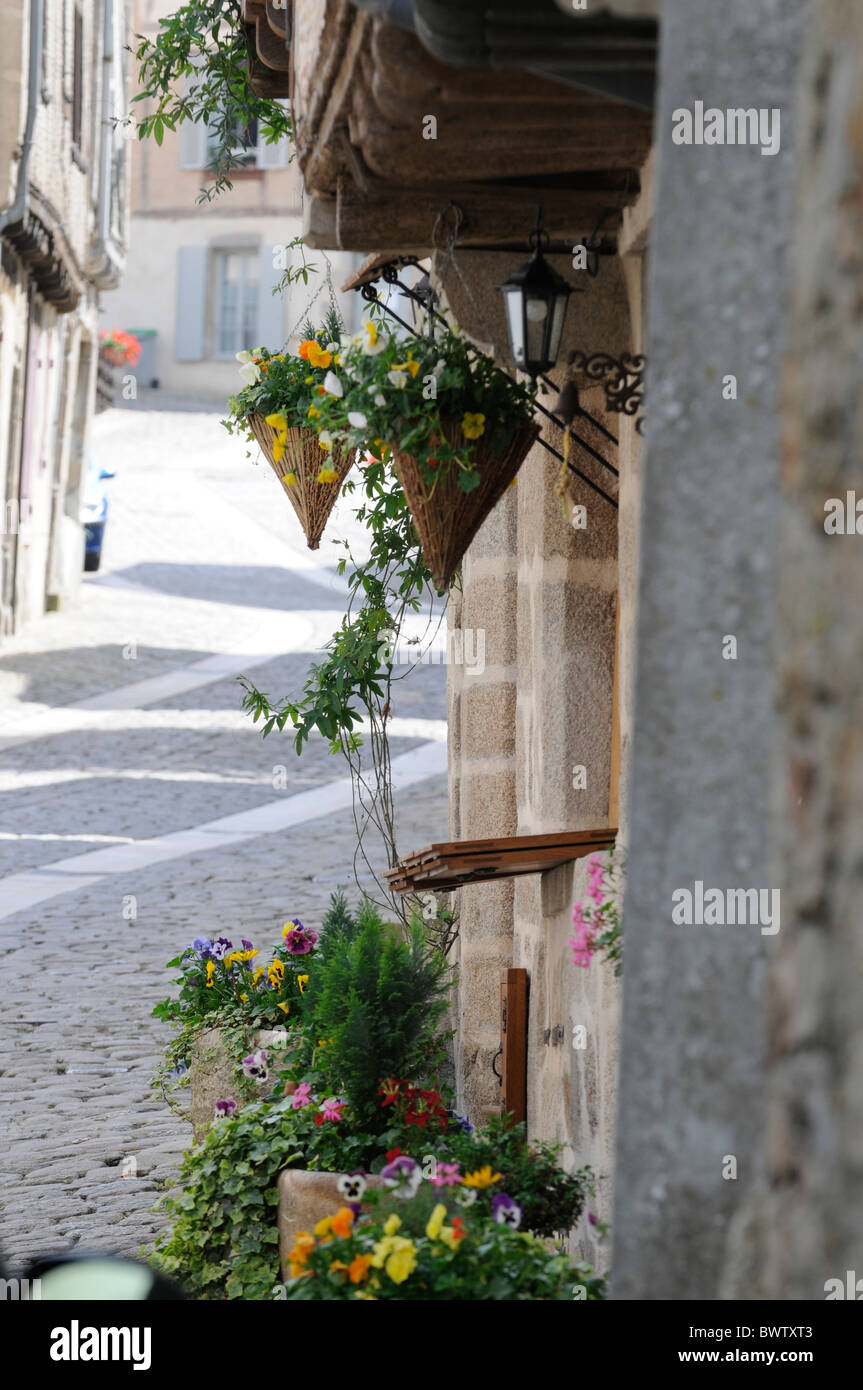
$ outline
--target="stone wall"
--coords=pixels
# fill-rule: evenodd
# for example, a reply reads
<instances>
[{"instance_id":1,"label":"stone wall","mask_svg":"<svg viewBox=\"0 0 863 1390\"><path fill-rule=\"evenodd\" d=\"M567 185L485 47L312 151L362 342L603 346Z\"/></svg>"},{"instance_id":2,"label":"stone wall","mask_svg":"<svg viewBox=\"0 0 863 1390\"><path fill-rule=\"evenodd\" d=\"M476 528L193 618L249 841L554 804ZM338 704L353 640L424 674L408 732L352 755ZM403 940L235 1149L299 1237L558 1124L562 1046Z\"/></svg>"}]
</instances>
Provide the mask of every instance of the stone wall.
<instances>
[{"instance_id":1,"label":"stone wall","mask_svg":"<svg viewBox=\"0 0 863 1390\"><path fill-rule=\"evenodd\" d=\"M762 936L760 928L674 925L672 893L700 881L720 889L776 886L767 858L773 685L771 679L772 583L779 456L778 368L788 276L786 255L793 171L794 91L804 3L733 0L719 8L709 0L670 0L665 4L657 124L657 164L648 309L648 441L643 466L635 725L631 775L620 1095L614 1218L613 1292L620 1299L712 1299L719 1296L729 1230L760 1182L765 1043L763 995L765 953L775 954L776 938ZM700 98L707 105L781 108L781 150L768 158L757 147L675 145L671 138L673 111ZM737 376L737 399L723 398L723 377ZM737 637L737 659L722 659L725 636Z\"/></svg>"},{"instance_id":2,"label":"stone wall","mask_svg":"<svg viewBox=\"0 0 863 1390\"><path fill-rule=\"evenodd\" d=\"M767 1184L756 1288L767 1297L824 1299L826 1280L863 1275L863 725L863 628L859 601L863 586L863 535L825 533L825 502L851 492L863 500L861 381L863 377L863 11L851 0L821 0L813 6L806 36L800 96L799 144L791 278L791 345L785 375L775 656L779 677L777 707L778 740L773 770L775 864L782 886L782 929L769 970Z\"/></svg>"},{"instance_id":3,"label":"stone wall","mask_svg":"<svg viewBox=\"0 0 863 1390\"><path fill-rule=\"evenodd\" d=\"M560 464L538 444L522 466L516 481L483 526L464 560L461 590L452 591L448 625L485 631L485 670L481 676L457 665L449 668L449 704L452 837L534 835L609 824L615 633L618 590L618 513L581 481L569 477L568 501L587 507L587 529L572 528L558 494ZM584 861L547 873L467 887L458 894L461 915L459 1023L457 1069L463 1105L475 1119L499 1106L499 1089L490 1064L499 1043L499 969L513 964L529 970L528 1125L531 1135L561 1142L566 1167L589 1163L604 1176L596 1208L603 1217L610 1213L620 983L606 963L576 969L568 943L573 903L585 893L587 875ZM585 292L572 297L561 363L573 347L616 354L641 347L630 331L629 303L639 306L643 237L631 246L632 274L624 275L621 261L603 257L598 279L589 280L562 262L556 267ZM478 340L502 350L507 338L494 288L524 257L461 253L460 275L450 273L445 284L458 322ZM639 440L630 422L606 411L601 387L583 390L581 402L620 438L620 449L604 446L623 476L621 543L632 556L637 505ZM626 559L627 590L621 593L620 672L632 661L634 565ZM572 460L613 492L613 479L573 447ZM630 714L621 697L621 745L628 748ZM587 1027L587 1048L573 1049L573 1024ZM561 451L562 433L551 425L544 436ZM586 788L575 787L574 766L586 768ZM601 438L582 424L581 433L598 446Z\"/></svg>"}]
</instances>

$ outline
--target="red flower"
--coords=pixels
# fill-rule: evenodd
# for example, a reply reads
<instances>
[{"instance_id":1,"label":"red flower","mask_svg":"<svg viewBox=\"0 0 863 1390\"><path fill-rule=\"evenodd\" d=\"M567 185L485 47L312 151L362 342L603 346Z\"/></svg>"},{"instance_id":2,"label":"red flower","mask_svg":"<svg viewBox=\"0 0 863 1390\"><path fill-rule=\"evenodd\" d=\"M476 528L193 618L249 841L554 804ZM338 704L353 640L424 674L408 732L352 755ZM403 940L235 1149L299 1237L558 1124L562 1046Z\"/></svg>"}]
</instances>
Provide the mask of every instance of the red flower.
<instances>
[{"instance_id":1,"label":"red flower","mask_svg":"<svg viewBox=\"0 0 863 1390\"><path fill-rule=\"evenodd\" d=\"M324 1122L324 1116L320 1113L316 1113L314 1117L314 1121L317 1126L321 1126Z\"/></svg>"},{"instance_id":2,"label":"red flower","mask_svg":"<svg viewBox=\"0 0 863 1390\"><path fill-rule=\"evenodd\" d=\"M466 1234L463 1220L459 1217L454 1217L452 1221L453 1232L455 1240L460 1240L464 1238Z\"/></svg>"},{"instance_id":3,"label":"red flower","mask_svg":"<svg viewBox=\"0 0 863 1390\"><path fill-rule=\"evenodd\" d=\"M400 1147L396 1147L391 1150L387 1151L386 1155L388 1163L392 1163L396 1157L403 1156Z\"/></svg>"}]
</instances>

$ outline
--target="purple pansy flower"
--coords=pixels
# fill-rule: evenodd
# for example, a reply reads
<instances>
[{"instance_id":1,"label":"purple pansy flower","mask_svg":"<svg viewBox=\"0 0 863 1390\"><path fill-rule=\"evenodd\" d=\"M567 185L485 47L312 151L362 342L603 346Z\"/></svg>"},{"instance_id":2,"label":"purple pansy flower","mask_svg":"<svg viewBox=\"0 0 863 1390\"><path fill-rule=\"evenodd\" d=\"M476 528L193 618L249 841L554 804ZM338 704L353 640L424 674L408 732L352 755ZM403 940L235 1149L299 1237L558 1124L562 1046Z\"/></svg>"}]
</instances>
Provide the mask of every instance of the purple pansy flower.
<instances>
[{"instance_id":1,"label":"purple pansy flower","mask_svg":"<svg viewBox=\"0 0 863 1390\"><path fill-rule=\"evenodd\" d=\"M210 940L203 937L199 936L193 939L190 949L202 957L209 955L212 944Z\"/></svg>"},{"instance_id":2,"label":"purple pansy flower","mask_svg":"<svg viewBox=\"0 0 863 1390\"><path fill-rule=\"evenodd\" d=\"M253 944L251 941L244 938L241 938L242 949L247 951L253 949Z\"/></svg>"},{"instance_id":3,"label":"purple pansy flower","mask_svg":"<svg viewBox=\"0 0 863 1390\"><path fill-rule=\"evenodd\" d=\"M216 1101L214 1109L214 1119L219 1120L230 1118L238 1108L237 1102L232 1098Z\"/></svg>"},{"instance_id":4,"label":"purple pansy flower","mask_svg":"<svg viewBox=\"0 0 863 1390\"><path fill-rule=\"evenodd\" d=\"M260 1049L242 1060L242 1068L245 1075L250 1077L261 1083L266 1082L268 1075L268 1052L264 1049Z\"/></svg>"},{"instance_id":5,"label":"purple pansy flower","mask_svg":"<svg viewBox=\"0 0 863 1390\"><path fill-rule=\"evenodd\" d=\"M313 930L305 928L297 919L285 924L283 928L283 934L287 951L293 955L305 955L311 953L317 942L318 936Z\"/></svg>"},{"instance_id":6,"label":"purple pansy flower","mask_svg":"<svg viewBox=\"0 0 863 1390\"><path fill-rule=\"evenodd\" d=\"M400 1155L382 1169L381 1176L387 1187L394 1189L394 1195L400 1197L411 1197L415 1195L422 1181L422 1170L415 1160L405 1155Z\"/></svg>"},{"instance_id":7,"label":"purple pansy flower","mask_svg":"<svg viewBox=\"0 0 863 1390\"><path fill-rule=\"evenodd\" d=\"M492 1212L494 1220L498 1223L506 1225L514 1229L519 1227L522 1217L522 1209L514 1200L504 1193L496 1193L492 1199Z\"/></svg>"},{"instance_id":8,"label":"purple pansy flower","mask_svg":"<svg viewBox=\"0 0 863 1390\"><path fill-rule=\"evenodd\" d=\"M233 945L231 941L224 937L219 937L212 943L211 950L213 957L217 960L222 960L226 954L233 949Z\"/></svg>"}]
</instances>

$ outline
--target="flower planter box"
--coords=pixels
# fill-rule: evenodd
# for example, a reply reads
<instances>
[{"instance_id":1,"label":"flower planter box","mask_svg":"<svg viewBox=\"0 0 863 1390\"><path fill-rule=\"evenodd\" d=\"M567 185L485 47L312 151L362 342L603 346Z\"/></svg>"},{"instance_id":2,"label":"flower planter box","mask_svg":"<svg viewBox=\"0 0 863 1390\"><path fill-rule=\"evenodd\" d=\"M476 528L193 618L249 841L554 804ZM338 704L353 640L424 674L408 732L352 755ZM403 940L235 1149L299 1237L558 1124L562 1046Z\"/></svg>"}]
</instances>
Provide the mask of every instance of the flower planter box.
<instances>
[{"instance_id":1,"label":"flower planter box","mask_svg":"<svg viewBox=\"0 0 863 1390\"><path fill-rule=\"evenodd\" d=\"M471 462L480 474L480 484L470 492L463 491L458 485L456 468L451 467L439 478L428 484L416 459L393 448L393 466L410 508L428 567L439 590L447 589L461 559L485 519L510 484L540 432L539 426L531 421L516 430L503 453L493 454L485 437L478 439L471 448ZM464 444L460 422L448 420L443 423L443 432L448 442L456 447Z\"/></svg>"},{"instance_id":2,"label":"flower planter box","mask_svg":"<svg viewBox=\"0 0 863 1390\"><path fill-rule=\"evenodd\" d=\"M197 1036L190 1064L190 1115L195 1142L202 1140L214 1118L214 1108L217 1101L233 1097L241 1106L245 1098L236 1063L227 1050L220 1029L215 1027L202 1029ZM249 1053L260 1047L271 1047L275 1038L280 1038L280 1030L259 1030L249 1031L246 1048Z\"/></svg>"},{"instance_id":3,"label":"flower planter box","mask_svg":"<svg viewBox=\"0 0 863 1390\"><path fill-rule=\"evenodd\" d=\"M277 463L274 448L278 434L260 413L249 416L249 424L264 455L278 478L300 521L307 539L308 548L317 550L325 526L341 489L343 482L355 459L355 450L344 451L334 447L329 453L320 446L315 431L304 428L289 428L286 433L284 452ZM338 477L331 483L318 483L318 475L323 467L332 468ZM297 479L292 484L286 481L290 473Z\"/></svg>"},{"instance_id":4,"label":"flower planter box","mask_svg":"<svg viewBox=\"0 0 863 1390\"><path fill-rule=\"evenodd\" d=\"M338 1190L339 1173L300 1169L285 1169L279 1176L278 1226L279 1234L279 1253L282 1278L287 1281L290 1276L289 1253L293 1248L299 1231L312 1233L317 1223L326 1217L332 1215L347 1204L346 1198ZM368 1188L381 1188L385 1185L380 1177L367 1177L366 1182Z\"/></svg>"}]
</instances>

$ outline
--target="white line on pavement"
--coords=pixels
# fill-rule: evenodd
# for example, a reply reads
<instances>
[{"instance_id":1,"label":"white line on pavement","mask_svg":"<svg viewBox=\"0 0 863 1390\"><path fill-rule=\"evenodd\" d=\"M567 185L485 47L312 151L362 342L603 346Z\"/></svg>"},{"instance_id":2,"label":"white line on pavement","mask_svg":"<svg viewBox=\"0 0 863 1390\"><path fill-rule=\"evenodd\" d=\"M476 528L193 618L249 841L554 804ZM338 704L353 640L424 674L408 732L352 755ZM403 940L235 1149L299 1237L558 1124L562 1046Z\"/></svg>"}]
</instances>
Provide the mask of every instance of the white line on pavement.
<instances>
[{"instance_id":1,"label":"white line on pavement","mask_svg":"<svg viewBox=\"0 0 863 1390\"><path fill-rule=\"evenodd\" d=\"M52 898L93 885L109 874L130 873L167 861L236 845L248 840L332 815L352 805L352 783L347 777L321 787L266 803L256 808L202 824L183 831L130 844L125 844L66 858L36 870L8 876L0 882L0 920ZM393 759L391 765L393 788L397 791L446 771L446 745L431 741Z\"/></svg>"}]
</instances>

